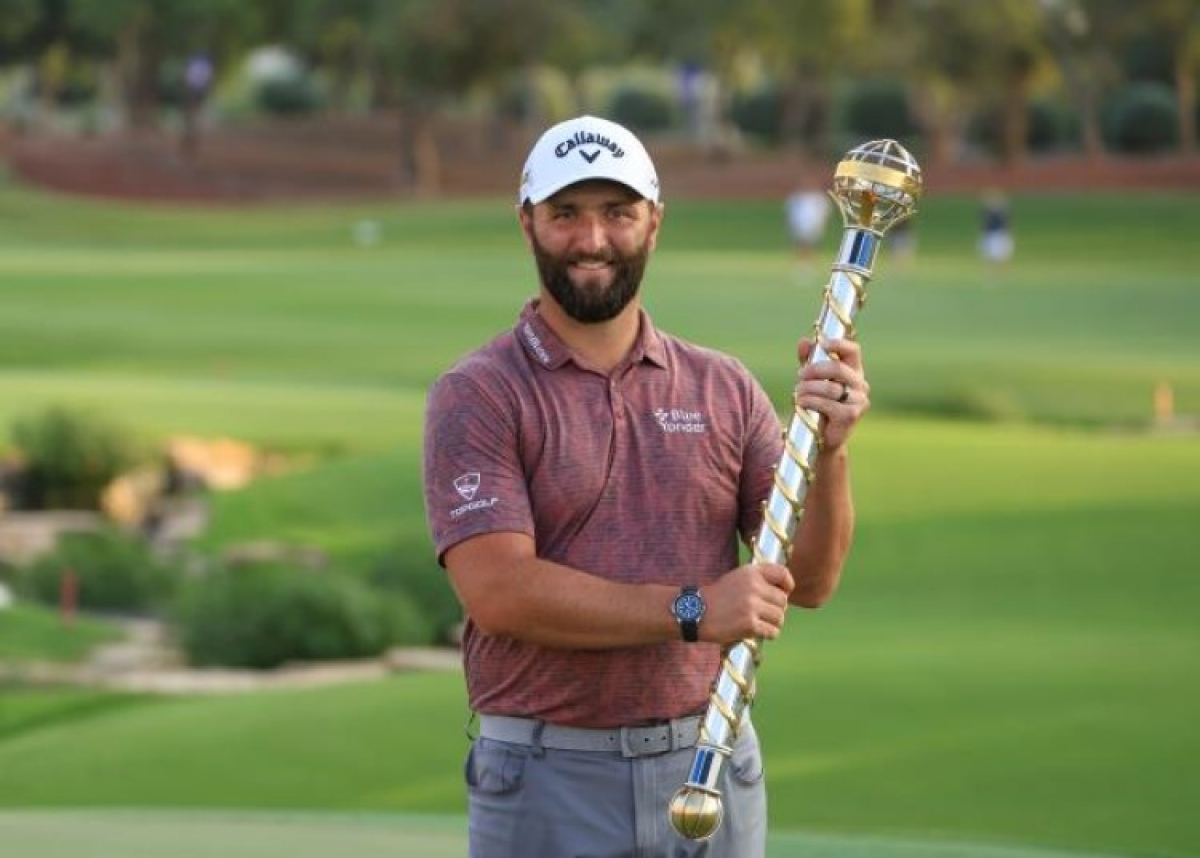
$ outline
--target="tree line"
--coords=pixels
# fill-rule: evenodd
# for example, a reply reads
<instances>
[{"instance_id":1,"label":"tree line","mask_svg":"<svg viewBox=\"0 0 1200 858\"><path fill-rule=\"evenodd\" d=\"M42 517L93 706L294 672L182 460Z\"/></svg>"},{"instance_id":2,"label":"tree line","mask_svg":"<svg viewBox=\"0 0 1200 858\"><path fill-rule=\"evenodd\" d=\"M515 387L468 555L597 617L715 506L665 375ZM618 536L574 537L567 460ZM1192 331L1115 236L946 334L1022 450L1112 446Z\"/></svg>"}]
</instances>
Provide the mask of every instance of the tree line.
<instances>
[{"instance_id":1,"label":"tree line","mask_svg":"<svg viewBox=\"0 0 1200 858\"><path fill-rule=\"evenodd\" d=\"M591 67L638 63L680 69L680 80L715 81L718 119L727 122L756 86L773 94L758 107L772 144L827 149L836 130L835 102L849 82L884 82L900 95L924 160L932 165L955 158L972 135L985 137L992 152L1010 163L1026 157L1038 120L1037 103L1064 104L1078 149L1097 158L1113 145L1104 130L1105 112L1122 92L1135 109L1156 97L1171 124L1164 143L1188 153L1196 149L1196 83L1200 68L1200 0L704 0L278 0L0 0L0 68L30 68L37 98L50 106L80 94L101 72L109 76L126 125L139 129L156 125L186 58L204 55L218 78L258 45L286 45L326 82L325 110L343 110L354 87L366 88L369 110L394 113L405 130L403 146L420 154L433 117L482 92L532 128L555 116L538 87L539 74L550 68L570 83ZM196 104L174 93L187 131L193 127ZM1131 84L1154 84L1155 97L1127 95Z\"/></svg>"}]
</instances>

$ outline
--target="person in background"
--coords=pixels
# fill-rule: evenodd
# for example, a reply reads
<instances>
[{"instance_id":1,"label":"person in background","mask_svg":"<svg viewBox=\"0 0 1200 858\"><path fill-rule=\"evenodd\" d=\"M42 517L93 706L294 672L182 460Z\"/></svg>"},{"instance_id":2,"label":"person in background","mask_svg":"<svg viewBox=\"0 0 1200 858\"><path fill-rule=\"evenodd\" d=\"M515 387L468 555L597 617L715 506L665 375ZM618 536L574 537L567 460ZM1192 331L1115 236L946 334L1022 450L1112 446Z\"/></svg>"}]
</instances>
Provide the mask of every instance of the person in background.
<instances>
[{"instance_id":1,"label":"person in background","mask_svg":"<svg viewBox=\"0 0 1200 858\"><path fill-rule=\"evenodd\" d=\"M813 260L815 250L824 235L832 204L827 194L813 183L805 181L785 201L786 222L802 275L807 274Z\"/></svg>"},{"instance_id":2,"label":"person in background","mask_svg":"<svg viewBox=\"0 0 1200 858\"><path fill-rule=\"evenodd\" d=\"M910 263L916 258L917 240L913 219L908 218L899 222L889 230L886 247L891 256L900 264L904 265Z\"/></svg>"},{"instance_id":3,"label":"person in background","mask_svg":"<svg viewBox=\"0 0 1200 858\"><path fill-rule=\"evenodd\" d=\"M1006 196L998 190L992 188L983 195L981 213L981 231L979 245L981 255L986 262L993 265L1002 265L1010 260L1014 251L1014 239L1012 234L1010 210Z\"/></svg>"},{"instance_id":4,"label":"person in background","mask_svg":"<svg viewBox=\"0 0 1200 858\"><path fill-rule=\"evenodd\" d=\"M824 442L788 564L740 562L738 545L754 539L782 452L781 423L766 393L738 360L659 330L642 305L639 291L665 215L657 174L647 149L628 129L599 117L583 116L550 127L533 145L521 175L516 215L540 282L511 329L459 360L436 380L428 394L424 446L424 498L434 546L466 613L462 647L468 699L479 724L464 765L472 858L598 855L634 858L763 858L767 836L763 760L753 725L747 718L722 776L725 820L711 842L691 842L673 832L667 814L671 795L686 782L723 647L746 638L777 638L791 605L815 609L836 590L854 531L848 441L870 402L860 348L848 339L824 343L835 359L816 362L799 371L793 395L798 406L824 415ZM803 363L814 344L802 339L798 349Z\"/></svg>"}]
</instances>

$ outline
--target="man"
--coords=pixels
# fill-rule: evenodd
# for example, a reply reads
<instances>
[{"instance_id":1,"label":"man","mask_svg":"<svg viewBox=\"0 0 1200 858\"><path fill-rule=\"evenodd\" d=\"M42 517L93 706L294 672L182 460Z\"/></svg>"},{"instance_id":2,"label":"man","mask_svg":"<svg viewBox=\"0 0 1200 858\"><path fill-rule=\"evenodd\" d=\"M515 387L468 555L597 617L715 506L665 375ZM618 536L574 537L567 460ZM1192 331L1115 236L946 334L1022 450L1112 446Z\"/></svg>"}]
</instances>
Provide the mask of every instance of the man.
<instances>
[{"instance_id":1,"label":"man","mask_svg":"<svg viewBox=\"0 0 1200 858\"><path fill-rule=\"evenodd\" d=\"M425 500L436 550L465 609L464 664L471 707L479 716L479 734L466 761L471 855L480 858L547 856L763 856L767 807L757 738L748 720L724 774L725 821L712 842L693 843L673 833L666 813L670 795L684 783L723 646L749 637L776 638L789 604L816 608L834 592L853 531L846 442L869 402L858 347L849 341L826 344L839 357L804 369L796 388L797 403L825 415L825 441L789 565L739 564L738 539L752 540L783 448L779 421L766 394L738 361L658 331L640 304L639 291L646 263L656 245L664 211L654 164L636 136L612 122L586 115L554 126L534 144L522 173L517 214L540 278L539 296L526 305L514 328L458 362L429 391L425 439ZM675 603L684 592L703 605L702 616L682 615ZM800 343L802 362L813 346Z\"/></svg>"},{"instance_id":2,"label":"man","mask_svg":"<svg viewBox=\"0 0 1200 858\"><path fill-rule=\"evenodd\" d=\"M989 189L983 196L981 215L981 232L979 244L980 252L985 261L994 265L1002 265L1011 259L1014 249L1014 241L1011 229L1011 219L1007 199L1003 193L996 189Z\"/></svg>"},{"instance_id":3,"label":"man","mask_svg":"<svg viewBox=\"0 0 1200 858\"><path fill-rule=\"evenodd\" d=\"M806 179L785 201L785 209L788 229L795 249L801 275L807 275L809 267L813 260L815 250L825 233L826 225L832 206L829 196L813 182Z\"/></svg>"}]
</instances>

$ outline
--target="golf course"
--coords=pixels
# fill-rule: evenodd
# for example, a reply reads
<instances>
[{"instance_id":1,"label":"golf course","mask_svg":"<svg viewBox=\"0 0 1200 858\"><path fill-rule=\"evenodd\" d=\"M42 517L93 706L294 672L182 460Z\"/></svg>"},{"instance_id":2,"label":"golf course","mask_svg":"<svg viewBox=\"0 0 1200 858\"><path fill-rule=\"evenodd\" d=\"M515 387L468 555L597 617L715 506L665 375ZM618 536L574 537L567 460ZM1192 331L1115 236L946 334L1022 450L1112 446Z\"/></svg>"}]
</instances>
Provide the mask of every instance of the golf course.
<instances>
[{"instance_id":1,"label":"golf course","mask_svg":"<svg viewBox=\"0 0 1200 858\"><path fill-rule=\"evenodd\" d=\"M783 636L766 647L753 714L764 745L774 858L1196 858L1200 848L1200 360L1199 212L1193 195L1144 192L1011 195L1017 252L1007 266L986 266L977 253L977 197L931 194L921 204L912 259L881 252L858 324L874 405L852 441L858 535L838 595L820 612L793 611ZM0 451L12 422L53 404L98 410L151 446L178 434L242 439L302 464L236 492L214 494L207 549L263 538L317 547L352 575L391 552L424 587L445 587L427 538L420 486L423 398L431 381L462 354L511 326L537 281L509 199L192 207L83 201L0 182ZM0 858L464 856L465 693L458 671L429 671L352 684L222 695L161 696L0 683ZM675 200L666 188L666 221L644 285L644 303L662 329L740 357L784 410L790 401L797 338L812 331L828 270L800 270L788 246L781 200ZM21 604L0 612L0 660L73 659L112 634L101 618L62 628L48 611ZM819 258L832 259L838 236L829 234Z\"/></svg>"}]
</instances>

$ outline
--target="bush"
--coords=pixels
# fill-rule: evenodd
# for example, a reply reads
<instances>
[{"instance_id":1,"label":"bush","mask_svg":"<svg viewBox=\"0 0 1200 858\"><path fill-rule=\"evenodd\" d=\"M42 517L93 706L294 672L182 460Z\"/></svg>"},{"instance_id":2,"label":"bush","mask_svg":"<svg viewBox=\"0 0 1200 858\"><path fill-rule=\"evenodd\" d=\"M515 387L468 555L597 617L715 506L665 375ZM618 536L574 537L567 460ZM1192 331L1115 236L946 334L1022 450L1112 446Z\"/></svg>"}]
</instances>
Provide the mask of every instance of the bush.
<instances>
[{"instance_id":1,"label":"bush","mask_svg":"<svg viewBox=\"0 0 1200 858\"><path fill-rule=\"evenodd\" d=\"M323 100L321 92L311 76L275 77L266 79L259 84L255 94L256 105L265 113L282 116L291 116L308 114L320 109Z\"/></svg>"},{"instance_id":2,"label":"bush","mask_svg":"<svg viewBox=\"0 0 1200 858\"><path fill-rule=\"evenodd\" d=\"M619 90L614 94L609 110L612 120L640 132L662 131L671 128L676 122L676 112L671 99L660 93L647 90L626 87Z\"/></svg>"},{"instance_id":3,"label":"bush","mask_svg":"<svg viewBox=\"0 0 1200 858\"><path fill-rule=\"evenodd\" d=\"M428 626L413 605L396 595L382 598L354 579L329 573L310 573L267 563L216 571L188 587L177 607L180 642L191 663L198 665L220 665L268 669L290 662L354 658L376 656L394 644L424 642L429 638Z\"/></svg>"},{"instance_id":4,"label":"bush","mask_svg":"<svg viewBox=\"0 0 1200 858\"><path fill-rule=\"evenodd\" d=\"M415 604L430 627L430 638L425 643L452 643L455 639L454 632L463 619L462 609L447 577L447 573L428 558L431 550L426 543L413 540L411 544L402 543L378 560L368 573L367 582L374 588L384 593L401 595Z\"/></svg>"},{"instance_id":5,"label":"bush","mask_svg":"<svg viewBox=\"0 0 1200 858\"><path fill-rule=\"evenodd\" d=\"M1029 109L1028 145L1034 152L1051 152L1077 149L1080 143L1081 133L1079 116L1071 105L1054 100L1041 99L1031 102Z\"/></svg>"},{"instance_id":6,"label":"bush","mask_svg":"<svg viewBox=\"0 0 1200 858\"><path fill-rule=\"evenodd\" d=\"M1155 81L1130 84L1114 95L1105 112L1105 134L1109 146L1120 152L1142 154L1157 152L1171 148L1177 143L1178 127L1178 114L1176 101L1172 89Z\"/></svg>"},{"instance_id":7,"label":"bush","mask_svg":"<svg viewBox=\"0 0 1200 858\"><path fill-rule=\"evenodd\" d=\"M77 577L77 606L88 610L133 613L154 612L163 607L174 593L180 576L176 570L154 557L144 542L113 530L63 535L56 550L41 557L28 566L19 577L21 589L37 601L50 605L60 603L63 576L68 570Z\"/></svg>"},{"instance_id":8,"label":"bush","mask_svg":"<svg viewBox=\"0 0 1200 858\"><path fill-rule=\"evenodd\" d=\"M780 122L781 112L781 95L776 87L765 87L754 91L735 95L730 106L730 119L740 131L765 143L774 144L779 142L782 131Z\"/></svg>"},{"instance_id":9,"label":"bush","mask_svg":"<svg viewBox=\"0 0 1200 858\"><path fill-rule=\"evenodd\" d=\"M843 122L846 131L856 137L867 139L891 138L898 139L910 137L918 130L911 113L906 90L901 82L894 80L875 80L864 81L853 86L846 97Z\"/></svg>"},{"instance_id":10,"label":"bush","mask_svg":"<svg viewBox=\"0 0 1200 858\"><path fill-rule=\"evenodd\" d=\"M98 509L103 488L136 460L135 446L131 438L124 430L96 415L62 407L52 407L39 414L17 420L12 429L12 442L25 463L29 502L34 508L57 509Z\"/></svg>"}]
</instances>

